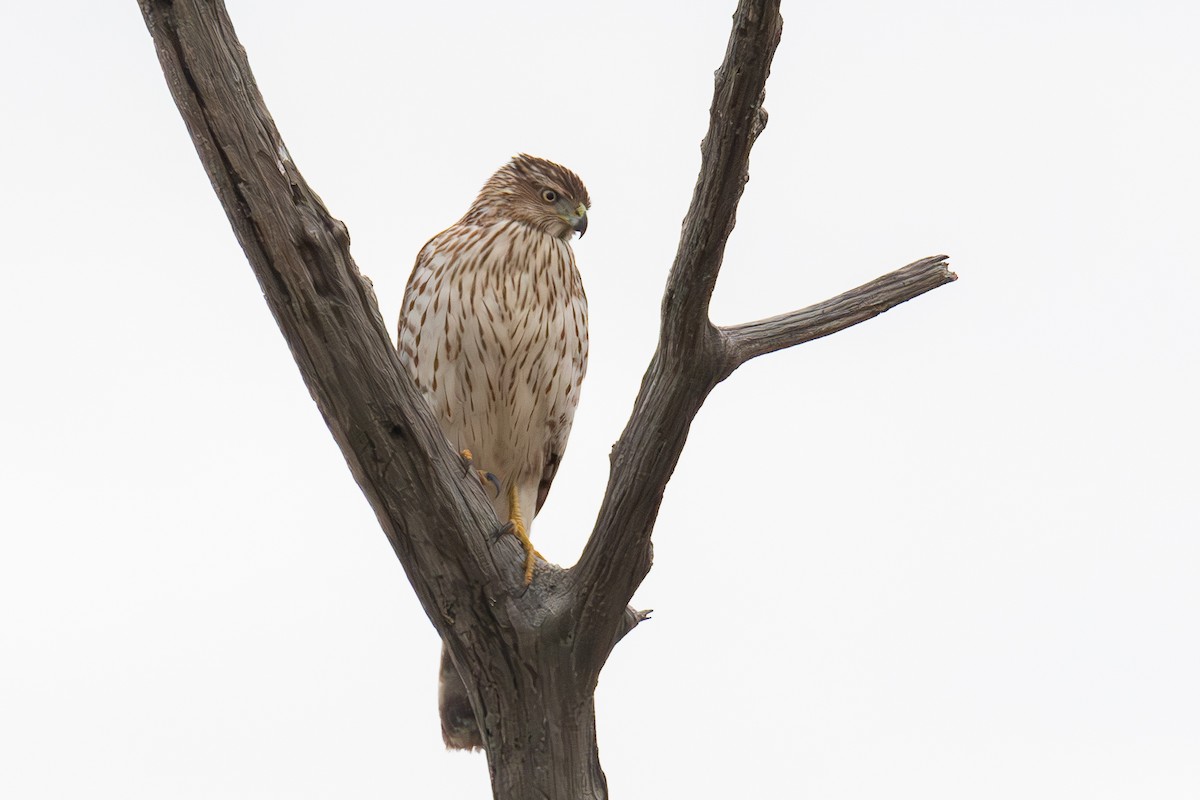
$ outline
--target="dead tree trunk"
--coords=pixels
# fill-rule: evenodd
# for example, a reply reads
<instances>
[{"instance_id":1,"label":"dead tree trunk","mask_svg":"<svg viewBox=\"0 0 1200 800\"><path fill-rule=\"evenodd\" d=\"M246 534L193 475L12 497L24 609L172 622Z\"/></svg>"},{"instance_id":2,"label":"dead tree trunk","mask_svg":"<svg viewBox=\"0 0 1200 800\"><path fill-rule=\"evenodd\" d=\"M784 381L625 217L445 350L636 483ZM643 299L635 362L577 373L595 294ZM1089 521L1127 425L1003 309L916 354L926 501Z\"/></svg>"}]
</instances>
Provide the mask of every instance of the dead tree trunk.
<instances>
[{"instance_id":1,"label":"dead tree trunk","mask_svg":"<svg viewBox=\"0 0 1200 800\"><path fill-rule=\"evenodd\" d=\"M741 0L716 86L700 174L664 295L660 341L641 387L632 417L613 451L609 484L592 534L576 567L542 569L530 590L523 588L520 552L512 537L493 537L498 524L475 478L467 478L419 394L400 366L371 289L350 258L347 228L332 217L295 167L268 112L221 0L139 0L168 83L212 183L316 403L387 535L426 613L446 644L463 678L486 747L495 798L605 798L607 790L597 751L593 697L599 673L615 643L645 616L626 606L651 566L651 533L664 489L679 458L692 420L712 388L750 358L836 332L955 279L942 256L928 257L826 302L771 319L725 328L712 326L708 306L746 179L750 148L765 125L764 87L782 26L778 0Z\"/></svg>"}]
</instances>

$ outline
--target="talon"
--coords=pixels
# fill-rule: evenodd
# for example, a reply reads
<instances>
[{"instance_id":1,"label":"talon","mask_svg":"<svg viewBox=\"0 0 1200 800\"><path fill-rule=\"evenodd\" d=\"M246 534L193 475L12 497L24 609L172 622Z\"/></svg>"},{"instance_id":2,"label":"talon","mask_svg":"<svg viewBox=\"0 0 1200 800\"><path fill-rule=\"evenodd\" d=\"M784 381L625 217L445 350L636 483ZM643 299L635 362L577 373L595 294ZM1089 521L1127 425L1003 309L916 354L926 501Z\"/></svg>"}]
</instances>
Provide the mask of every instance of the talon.
<instances>
[{"instance_id":1,"label":"talon","mask_svg":"<svg viewBox=\"0 0 1200 800\"><path fill-rule=\"evenodd\" d=\"M493 543L498 542L504 535L515 535L515 526L511 520L500 525L495 531L493 535Z\"/></svg>"},{"instance_id":2,"label":"talon","mask_svg":"<svg viewBox=\"0 0 1200 800\"><path fill-rule=\"evenodd\" d=\"M524 585L528 587L532 582L536 559L541 557L530 540L520 508L517 489L515 485L510 485L508 493L510 519L502 524L495 530L493 542L498 541L502 536L511 534L517 538L525 553L523 568Z\"/></svg>"},{"instance_id":3,"label":"talon","mask_svg":"<svg viewBox=\"0 0 1200 800\"><path fill-rule=\"evenodd\" d=\"M511 519L498 527L494 534L493 543L506 535L515 535L525 552L524 567L524 585L529 586L532 581L536 558L544 558L533 546L523 523L518 519Z\"/></svg>"},{"instance_id":4,"label":"talon","mask_svg":"<svg viewBox=\"0 0 1200 800\"><path fill-rule=\"evenodd\" d=\"M524 526L518 520L514 520L509 522L512 528L512 532L518 539L525 552L523 580L525 586L529 586L532 582L534 570L536 552Z\"/></svg>"},{"instance_id":5,"label":"talon","mask_svg":"<svg viewBox=\"0 0 1200 800\"><path fill-rule=\"evenodd\" d=\"M477 475L482 485L486 488L489 483L495 487L495 496L498 497L502 490L501 484L498 478L493 473L482 470L476 470ZM464 465L463 477L466 477L470 472L473 462L473 453L468 449L462 449L459 454L463 461Z\"/></svg>"}]
</instances>

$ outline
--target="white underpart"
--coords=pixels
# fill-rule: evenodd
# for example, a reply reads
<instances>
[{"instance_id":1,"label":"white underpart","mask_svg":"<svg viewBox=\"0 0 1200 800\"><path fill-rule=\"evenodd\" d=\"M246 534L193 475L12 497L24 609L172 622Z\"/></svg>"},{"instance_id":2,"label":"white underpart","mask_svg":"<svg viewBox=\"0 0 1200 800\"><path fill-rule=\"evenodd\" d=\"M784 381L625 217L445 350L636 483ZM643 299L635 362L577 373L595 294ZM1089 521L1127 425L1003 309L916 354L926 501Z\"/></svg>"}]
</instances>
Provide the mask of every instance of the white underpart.
<instances>
[{"instance_id":1,"label":"white underpart","mask_svg":"<svg viewBox=\"0 0 1200 800\"><path fill-rule=\"evenodd\" d=\"M497 475L504 489L492 502L501 521L509 518L507 491L515 483L526 524L533 518L539 483L550 455L564 452L587 362L587 307L569 242L516 222L499 221L486 225L456 225L431 240L420 253L406 291L398 340L401 361L419 385L455 450L470 449L477 468Z\"/></svg>"}]
</instances>

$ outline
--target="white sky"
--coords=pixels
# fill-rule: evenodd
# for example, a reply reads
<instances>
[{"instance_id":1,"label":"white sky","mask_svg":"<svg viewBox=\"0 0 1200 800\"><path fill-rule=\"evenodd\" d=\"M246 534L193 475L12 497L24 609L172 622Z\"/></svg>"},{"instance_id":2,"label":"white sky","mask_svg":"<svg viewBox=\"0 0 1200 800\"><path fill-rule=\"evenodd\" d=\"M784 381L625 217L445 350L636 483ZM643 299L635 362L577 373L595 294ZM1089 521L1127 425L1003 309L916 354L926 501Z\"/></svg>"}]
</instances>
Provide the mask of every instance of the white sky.
<instances>
[{"instance_id":1,"label":"white sky","mask_svg":"<svg viewBox=\"0 0 1200 800\"><path fill-rule=\"evenodd\" d=\"M1200 424L1197 222L1200 217L1200 10L1194 2L861 1L786 4L784 37L767 92L771 123L753 153L750 182L713 305L717 322L742 322L816 302L925 255L948 252L961 280L848 332L749 364L715 392L697 419L656 528L656 566L635 600L657 613L614 652L598 691L601 756L614 798L1194 798L1200 795ZM302 384L174 109L135 2L10 3L0 16L3 391L0 398L0 795L9 798L488 797L484 757L443 752L435 714L436 637ZM609 461L655 339L660 293L698 167L698 148L734 2L392 4L229 0L231 14L295 162L351 233L358 266L373 279L390 326L417 249L460 215L488 175L518 150L560 160L585 178L595 202L588 236L575 246L591 301L592 361L567 458L533 537L547 557L572 564L591 528Z\"/></svg>"}]
</instances>

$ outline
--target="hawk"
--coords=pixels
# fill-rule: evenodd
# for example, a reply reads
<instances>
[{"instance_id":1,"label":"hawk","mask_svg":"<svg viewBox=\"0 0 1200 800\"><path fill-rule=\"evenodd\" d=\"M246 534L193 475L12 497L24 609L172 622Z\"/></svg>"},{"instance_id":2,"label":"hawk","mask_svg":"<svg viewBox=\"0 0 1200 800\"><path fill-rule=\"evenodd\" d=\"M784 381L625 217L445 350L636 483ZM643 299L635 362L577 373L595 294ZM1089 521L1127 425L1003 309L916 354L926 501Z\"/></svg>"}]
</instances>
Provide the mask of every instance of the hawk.
<instances>
[{"instance_id":1,"label":"hawk","mask_svg":"<svg viewBox=\"0 0 1200 800\"><path fill-rule=\"evenodd\" d=\"M585 234L590 197L577 174L553 162L521 153L491 176L463 218L430 240L419 253L405 292L399 326L398 347L401 361L429 403L447 439L497 488L492 502L499 519L507 522L525 550L524 581L531 583L537 554L528 536L530 522L543 505L565 449L586 368L588 352L586 299L570 243L574 233ZM458 679L443 649L441 707L444 738L449 747L482 746L467 698L447 698L447 682Z\"/></svg>"}]
</instances>

